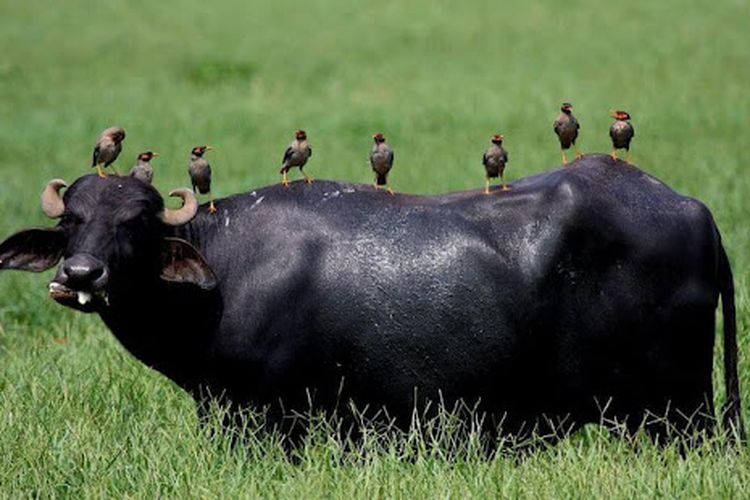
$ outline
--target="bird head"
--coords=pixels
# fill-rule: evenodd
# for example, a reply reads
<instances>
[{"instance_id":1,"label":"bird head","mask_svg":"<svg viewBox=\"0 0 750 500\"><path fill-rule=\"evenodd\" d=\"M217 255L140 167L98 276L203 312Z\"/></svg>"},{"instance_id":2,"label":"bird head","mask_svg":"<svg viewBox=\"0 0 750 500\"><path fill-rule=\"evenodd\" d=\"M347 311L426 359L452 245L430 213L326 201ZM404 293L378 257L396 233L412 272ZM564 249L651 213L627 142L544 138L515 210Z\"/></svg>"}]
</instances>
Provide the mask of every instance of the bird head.
<instances>
[{"instance_id":1,"label":"bird head","mask_svg":"<svg viewBox=\"0 0 750 500\"><path fill-rule=\"evenodd\" d=\"M145 151L147 152L140 153L137 158L138 161L150 162L153 158L155 158L159 156L159 154L151 151Z\"/></svg>"},{"instance_id":2,"label":"bird head","mask_svg":"<svg viewBox=\"0 0 750 500\"><path fill-rule=\"evenodd\" d=\"M120 127L110 127L105 130L102 134L103 136L107 136L111 138L115 143L121 143L125 139L126 135L125 130Z\"/></svg>"},{"instance_id":3,"label":"bird head","mask_svg":"<svg viewBox=\"0 0 750 500\"><path fill-rule=\"evenodd\" d=\"M610 110L610 116L615 119L618 120L623 121L630 120L631 118L628 112L620 110Z\"/></svg>"},{"instance_id":4,"label":"bird head","mask_svg":"<svg viewBox=\"0 0 750 500\"><path fill-rule=\"evenodd\" d=\"M303 141L301 140L306 140L307 136L305 131L300 129L296 131L295 136L296 140Z\"/></svg>"},{"instance_id":5,"label":"bird head","mask_svg":"<svg viewBox=\"0 0 750 500\"><path fill-rule=\"evenodd\" d=\"M194 155L200 157L207 151L214 149L210 146L206 145L202 146L198 146L193 148L191 152L193 156Z\"/></svg>"},{"instance_id":6,"label":"bird head","mask_svg":"<svg viewBox=\"0 0 750 500\"><path fill-rule=\"evenodd\" d=\"M564 102L563 104L562 102L561 108L560 108L562 112L567 114L571 113L571 112L573 108L572 104L568 102Z\"/></svg>"},{"instance_id":7,"label":"bird head","mask_svg":"<svg viewBox=\"0 0 750 500\"><path fill-rule=\"evenodd\" d=\"M381 133L376 133L378 134L374 134L373 137L375 143L382 143L386 140L383 134Z\"/></svg>"},{"instance_id":8,"label":"bird head","mask_svg":"<svg viewBox=\"0 0 750 500\"><path fill-rule=\"evenodd\" d=\"M494 144L501 145L504 139L504 136L501 134L494 134L491 139L491 142Z\"/></svg>"}]
</instances>

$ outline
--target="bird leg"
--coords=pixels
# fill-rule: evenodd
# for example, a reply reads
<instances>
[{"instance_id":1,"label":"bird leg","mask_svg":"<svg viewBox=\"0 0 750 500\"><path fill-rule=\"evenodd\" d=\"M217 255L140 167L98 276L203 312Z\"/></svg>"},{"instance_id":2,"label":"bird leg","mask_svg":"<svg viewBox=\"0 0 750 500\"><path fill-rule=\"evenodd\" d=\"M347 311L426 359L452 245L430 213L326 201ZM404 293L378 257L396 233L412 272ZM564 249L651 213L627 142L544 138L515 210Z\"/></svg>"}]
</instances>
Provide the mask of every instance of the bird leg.
<instances>
[{"instance_id":1,"label":"bird leg","mask_svg":"<svg viewBox=\"0 0 750 500\"><path fill-rule=\"evenodd\" d=\"M561 148L562 161L563 165L566 165L568 162L566 154L564 150L562 149Z\"/></svg>"},{"instance_id":2,"label":"bird leg","mask_svg":"<svg viewBox=\"0 0 750 500\"><path fill-rule=\"evenodd\" d=\"M579 159L583 157L583 153L580 150L577 145L574 145L575 149L576 157L576 159Z\"/></svg>"},{"instance_id":3,"label":"bird leg","mask_svg":"<svg viewBox=\"0 0 750 500\"><path fill-rule=\"evenodd\" d=\"M107 176L105 172L103 170L101 166L102 165L97 164L96 167L97 173L100 178L106 178Z\"/></svg>"},{"instance_id":4,"label":"bird leg","mask_svg":"<svg viewBox=\"0 0 750 500\"><path fill-rule=\"evenodd\" d=\"M305 183L308 184L312 184L314 181L314 179L306 174L301 168L300 170L302 174L303 174Z\"/></svg>"},{"instance_id":5,"label":"bird leg","mask_svg":"<svg viewBox=\"0 0 750 500\"><path fill-rule=\"evenodd\" d=\"M213 194L210 191L209 194L209 213L214 214L217 212L214 202Z\"/></svg>"},{"instance_id":6,"label":"bird leg","mask_svg":"<svg viewBox=\"0 0 750 500\"><path fill-rule=\"evenodd\" d=\"M394 191L389 187L386 187L386 192L390 195L395 195Z\"/></svg>"},{"instance_id":7,"label":"bird leg","mask_svg":"<svg viewBox=\"0 0 750 500\"><path fill-rule=\"evenodd\" d=\"M509 191L510 189L506 183L504 181L504 177L505 176L501 175L501 191Z\"/></svg>"},{"instance_id":8,"label":"bird leg","mask_svg":"<svg viewBox=\"0 0 750 500\"><path fill-rule=\"evenodd\" d=\"M485 187L484 192L485 195L489 195L490 193L490 181L489 177L486 177Z\"/></svg>"},{"instance_id":9,"label":"bird leg","mask_svg":"<svg viewBox=\"0 0 750 500\"><path fill-rule=\"evenodd\" d=\"M629 149L626 152L625 162L629 164L633 164L631 162L631 153Z\"/></svg>"},{"instance_id":10,"label":"bird leg","mask_svg":"<svg viewBox=\"0 0 750 500\"><path fill-rule=\"evenodd\" d=\"M612 159L615 161L619 160L618 159L617 150L615 149L613 149L611 155Z\"/></svg>"},{"instance_id":11,"label":"bird leg","mask_svg":"<svg viewBox=\"0 0 750 500\"><path fill-rule=\"evenodd\" d=\"M282 184L284 188L288 188L290 184L289 180L288 179L288 171L287 173L286 171L282 173L282 180L281 184Z\"/></svg>"}]
</instances>

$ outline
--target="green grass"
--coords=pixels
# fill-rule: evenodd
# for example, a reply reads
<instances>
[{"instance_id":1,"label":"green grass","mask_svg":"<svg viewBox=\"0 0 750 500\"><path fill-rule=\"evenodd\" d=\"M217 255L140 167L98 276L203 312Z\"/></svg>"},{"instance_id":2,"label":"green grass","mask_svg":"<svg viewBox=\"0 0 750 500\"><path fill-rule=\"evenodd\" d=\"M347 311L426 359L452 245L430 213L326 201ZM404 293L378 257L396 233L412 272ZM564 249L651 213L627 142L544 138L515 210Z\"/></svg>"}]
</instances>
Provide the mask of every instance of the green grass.
<instances>
[{"instance_id":1,"label":"green grass","mask_svg":"<svg viewBox=\"0 0 750 500\"><path fill-rule=\"evenodd\" d=\"M511 179L549 169L560 162L551 125L561 100L571 101L582 124L581 146L586 151L608 151L608 108L626 108L635 119L634 161L681 192L699 198L713 209L736 272L744 410L749 416L750 232L750 180L742 157L748 151L747 118L750 114L748 0L709 1L551 2L348 2L341 0L294 2L189 1L3 2L0 20L0 236L24 227L50 224L37 208L40 189L52 176L71 180L88 171L91 148L99 130L118 123L129 131L119 169L126 170L141 149L159 151L155 184L163 191L188 183L185 164L192 145L214 144L215 192L221 196L276 182L280 157L295 128L306 128L316 152L307 169L315 177L371 182L366 160L372 132L384 131L397 152L392 184L400 192L434 193L482 186L483 175L479 159L492 132L504 133L511 158L508 173ZM372 453L341 456L340 446L322 436L304 450L301 462L292 464L269 439L231 450L225 440L198 431L190 399L172 384L131 358L96 318L66 311L46 299L46 276L2 274L0 286L0 497L39 496L227 497L246 496L323 497L462 497L734 497L747 495L750 453L710 448L680 458L673 448L663 451L644 443L637 448L592 429L519 463L504 455L488 461L471 454L452 462L436 452L423 451L407 459L385 444ZM715 382L719 398L724 395L718 361Z\"/></svg>"}]
</instances>

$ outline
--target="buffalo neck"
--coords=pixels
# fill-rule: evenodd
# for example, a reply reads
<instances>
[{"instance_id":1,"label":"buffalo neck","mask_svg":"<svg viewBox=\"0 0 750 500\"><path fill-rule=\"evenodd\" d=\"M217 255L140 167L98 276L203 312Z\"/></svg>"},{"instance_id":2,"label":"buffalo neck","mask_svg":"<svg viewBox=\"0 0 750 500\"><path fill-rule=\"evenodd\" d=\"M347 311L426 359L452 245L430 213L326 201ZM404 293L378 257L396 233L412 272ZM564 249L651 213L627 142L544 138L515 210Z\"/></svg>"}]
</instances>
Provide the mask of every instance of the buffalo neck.
<instances>
[{"instance_id":1,"label":"buffalo neck","mask_svg":"<svg viewBox=\"0 0 750 500\"><path fill-rule=\"evenodd\" d=\"M191 390L203 377L201 370L210 354L210 345L221 315L221 302L218 291L205 291L191 285L166 283L150 272L151 276L135 276L128 280L129 285L111 290L109 306L100 311L101 318L123 346L136 358L170 378L185 389Z\"/></svg>"}]
</instances>

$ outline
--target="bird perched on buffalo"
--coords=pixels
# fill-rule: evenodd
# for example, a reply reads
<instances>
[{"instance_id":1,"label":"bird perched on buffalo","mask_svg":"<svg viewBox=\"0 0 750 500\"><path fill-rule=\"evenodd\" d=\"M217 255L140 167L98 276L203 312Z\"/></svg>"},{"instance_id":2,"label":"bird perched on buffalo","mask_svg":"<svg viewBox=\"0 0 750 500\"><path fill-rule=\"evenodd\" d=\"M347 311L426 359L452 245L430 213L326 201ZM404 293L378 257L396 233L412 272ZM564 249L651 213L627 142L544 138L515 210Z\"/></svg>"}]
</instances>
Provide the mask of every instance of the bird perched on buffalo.
<instances>
[{"instance_id":1,"label":"bird perched on buffalo","mask_svg":"<svg viewBox=\"0 0 750 500\"><path fill-rule=\"evenodd\" d=\"M576 150L576 158L582 156L576 145L576 141L579 133L580 125L575 117L572 113L573 105L565 101L561 106L561 112L558 116L553 125L553 129L559 139L563 164L567 164L567 157L565 151L574 146Z\"/></svg>"},{"instance_id":2,"label":"bird perched on buffalo","mask_svg":"<svg viewBox=\"0 0 750 500\"><path fill-rule=\"evenodd\" d=\"M303 130L298 130L295 134L295 139L285 151L280 172L282 175L282 185L287 188L290 183L288 179L288 173L291 168L295 167L299 167L304 177L305 182L309 184L313 182L313 179L303 172L303 168L312 154L312 150L307 140L306 132Z\"/></svg>"},{"instance_id":3,"label":"bird perched on buffalo","mask_svg":"<svg viewBox=\"0 0 750 500\"><path fill-rule=\"evenodd\" d=\"M126 136L125 129L118 127L111 127L104 130L101 134L93 150L92 167L96 167L99 177L107 177L103 169L111 165L118 157L122 149L122 143Z\"/></svg>"},{"instance_id":4,"label":"bird perched on buffalo","mask_svg":"<svg viewBox=\"0 0 750 500\"><path fill-rule=\"evenodd\" d=\"M205 153L213 149L211 146L197 146L192 149L191 153L191 157L188 170L191 180L193 191L204 195L208 193L210 202L209 207L209 212L214 213L217 211L214 204L213 196L211 192L212 169L209 163L204 157Z\"/></svg>"},{"instance_id":5,"label":"bird perched on buffalo","mask_svg":"<svg viewBox=\"0 0 750 500\"><path fill-rule=\"evenodd\" d=\"M491 145L484 154L482 162L485 168L486 174L485 194L490 194L490 179L500 177L501 181L501 190L506 191L510 190L504 181L504 172L508 159L508 154L502 145L505 136L498 134L494 134L491 139Z\"/></svg>"},{"instance_id":6,"label":"bird perched on buffalo","mask_svg":"<svg viewBox=\"0 0 750 500\"><path fill-rule=\"evenodd\" d=\"M618 160L617 149L626 149L626 162L629 163L630 149L630 143L635 134L633 125L630 121L631 117L627 111L616 110L618 111L610 111L610 116L616 120L611 126L609 132L613 144L612 159Z\"/></svg>"},{"instance_id":7,"label":"bird perched on buffalo","mask_svg":"<svg viewBox=\"0 0 750 500\"><path fill-rule=\"evenodd\" d=\"M381 186L385 186L388 193L392 195L394 194L391 188L387 186L387 177L393 165L394 159L394 153L392 149L387 143L383 133L378 133L373 136L374 142L370 155L370 161L372 169L376 176L374 186L377 191Z\"/></svg>"},{"instance_id":8,"label":"bird perched on buffalo","mask_svg":"<svg viewBox=\"0 0 750 500\"><path fill-rule=\"evenodd\" d=\"M153 167L150 162L154 158L158 157L159 154L151 151L147 151L138 155L136 165L130 170L130 176L138 179L151 185L153 178Z\"/></svg>"}]
</instances>

